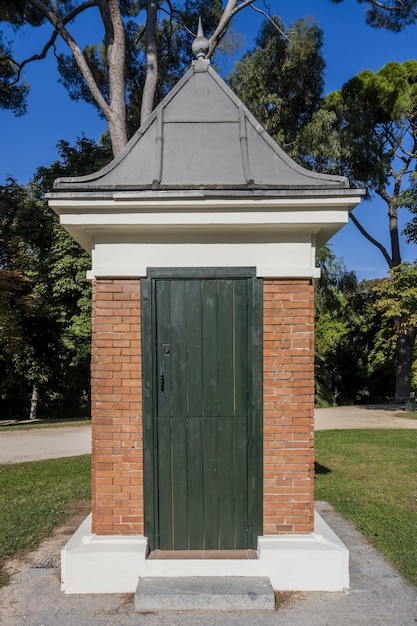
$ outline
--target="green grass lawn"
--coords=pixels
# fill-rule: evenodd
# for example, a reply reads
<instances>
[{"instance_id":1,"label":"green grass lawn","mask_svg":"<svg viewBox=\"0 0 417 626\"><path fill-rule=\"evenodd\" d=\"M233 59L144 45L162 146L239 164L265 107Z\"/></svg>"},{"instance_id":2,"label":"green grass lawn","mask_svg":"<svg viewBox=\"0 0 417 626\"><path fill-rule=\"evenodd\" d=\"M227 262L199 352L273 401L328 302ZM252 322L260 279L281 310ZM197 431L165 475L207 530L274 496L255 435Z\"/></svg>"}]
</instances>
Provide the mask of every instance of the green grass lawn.
<instances>
[{"instance_id":1,"label":"green grass lawn","mask_svg":"<svg viewBox=\"0 0 417 626\"><path fill-rule=\"evenodd\" d=\"M411 411L413 412L407 411L404 411L397 413L397 417L400 417L408 419L417 419L417 411Z\"/></svg>"},{"instance_id":2,"label":"green grass lawn","mask_svg":"<svg viewBox=\"0 0 417 626\"><path fill-rule=\"evenodd\" d=\"M316 458L318 472L316 478L316 499L328 501L343 515L352 521L410 582L417 586L417 430L337 430L316 432ZM0 466L0 553L2 561L23 551L33 549L57 526L63 523L73 502L90 498L90 455L77 457Z\"/></svg>"},{"instance_id":3,"label":"green grass lawn","mask_svg":"<svg viewBox=\"0 0 417 626\"><path fill-rule=\"evenodd\" d=\"M411 583L417 586L417 430L339 430L335 431L321 431L316 433L316 460L317 464L316 487L316 499L328 501L346 518L351 520L360 531L366 536Z\"/></svg>"},{"instance_id":4,"label":"green grass lawn","mask_svg":"<svg viewBox=\"0 0 417 626\"><path fill-rule=\"evenodd\" d=\"M91 474L91 455L52 460L0 465L0 585L7 580L4 569L1 567L5 560L23 551L34 549L50 534L53 528L61 524L68 516L71 503L91 498L90 478Z\"/></svg>"}]
</instances>

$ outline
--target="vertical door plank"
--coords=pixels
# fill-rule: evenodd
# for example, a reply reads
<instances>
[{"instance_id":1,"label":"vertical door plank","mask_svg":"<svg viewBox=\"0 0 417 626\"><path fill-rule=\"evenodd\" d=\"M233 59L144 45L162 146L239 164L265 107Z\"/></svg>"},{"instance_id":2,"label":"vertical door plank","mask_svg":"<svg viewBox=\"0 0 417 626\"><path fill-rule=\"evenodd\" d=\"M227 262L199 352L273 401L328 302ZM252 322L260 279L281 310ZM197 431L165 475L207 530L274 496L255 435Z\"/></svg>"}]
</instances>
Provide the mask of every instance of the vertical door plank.
<instances>
[{"instance_id":1,"label":"vertical door plank","mask_svg":"<svg viewBox=\"0 0 417 626\"><path fill-rule=\"evenodd\" d=\"M217 280L202 280L202 299L203 349L203 416L213 417L218 415L217 408L217 382L218 378L217 369L218 339L218 331L217 324L218 320L217 311Z\"/></svg>"},{"instance_id":2,"label":"vertical door plank","mask_svg":"<svg viewBox=\"0 0 417 626\"><path fill-rule=\"evenodd\" d=\"M156 307L156 345L157 357L156 361L157 371L157 379L156 383L157 387L157 413L159 417L170 417L171 413L170 402L170 390L171 386L170 381L171 374L170 359L169 357L164 356L163 345L171 343L171 321L170 298L170 281L164 280L158 280L155 287L156 291L155 297ZM161 372L164 377L164 389L161 391Z\"/></svg>"},{"instance_id":3,"label":"vertical door plank","mask_svg":"<svg viewBox=\"0 0 417 626\"><path fill-rule=\"evenodd\" d=\"M158 467L159 524L160 541L159 545L160 549L172 549L173 545L173 523L172 494L171 487L173 479L171 469L171 420L166 418L158 419Z\"/></svg>"},{"instance_id":4,"label":"vertical door plank","mask_svg":"<svg viewBox=\"0 0 417 626\"><path fill-rule=\"evenodd\" d=\"M203 470L204 457L202 419L192 418L188 420L187 462L188 478L188 507L189 549L193 550L198 549L204 549L204 493Z\"/></svg>"},{"instance_id":5,"label":"vertical door plank","mask_svg":"<svg viewBox=\"0 0 417 626\"><path fill-rule=\"evenodd\" d=\"M218 485L218 437L217 426L218 420L215 418L205 418L202 420L203 428L203 437L204 447L203 456L204 492L204 549L219 549L219 520Z\"/></svg>"},{"instance_id":6,"label":"vertical door plank","mask_svg":"<svg viewBox=\"0 0 417 626\"><path fill-rule=\"evenodd\" d=\"M170 356L165 358L170 359L171 365L171 413L173 417L185 417L186 413L186 360L185 329L185 281L181 280L173 280L171 284L171 333Z\"/></svg>"},{"instance_id":7,"label":"vertical door plank","mask_svg":"<svg viewBox=\"0 0 417 626\"><path fill-rule=\"evenodd\" d=\"M247 313L247 281L237 279L234 283L234 335L235 365L235 378L234 382L235 396L235 415L240 416L246 416L248 404L247 398L248 386L248 330L247 326L248 322Z\"/></svg>"},{"instance_id":8,"label":"vertical door plank","mask_svg":"<svg viewBox=\"0 0 417 626\"><path fill-rule=\"evenodd\" d=\"M186 284L186 307L185 318L186 340L186 357L187 415L194 418L201 418L202 412L203 374L202 314L201 291L201 280L189 280Z\"/></svg>"},{"instance_id":9,"label":"vertical door plank","mask_svg":"<svg viewBox=\"0 0 417 626\"><path fill-rule=\"evenodd\" d=\"M172 476L173 484L172 488L173 496L173 549L183 550L188 548L188 517L187 513L188 509L187 468L186 457L187 459L187 439L186 418L172 418L172 425L171 433L172 441Z\"/></svg>"},{"instance_id":10,"label":"vertical door plank","mask_svg":"<svg viewBox=\"0 0 417 626\"><path fill-rule=\"evenodd\" d=\"M247 420L244 418L235 418L233 422L233 441L234 461L233 476L234 484L233 488L235 505L234 510L235 543L237 549L249 548L254 546L248 544L248 534L247 530L248 516L248 480L247 449Z\"/></svg>"},{"instance_id":11,"label":"vertical door plank","mask_svg":"<svg viewBox=\"0 0 417 626\"><path fill-rule=\"evenodd\" d=\"M229 280L218 281L218 414L220 418L234 415L234 378L235 360L233 334L233 324L234 320L233 309L233 281Z\"/></svg>"},{"instance_id":12,"label":"vertical door plank","mask_svg":"<svg viewBox=\"0 0 417 626\"><path fill-rule=\"evenodd\" d=\"M233 418L226 418L224 417L218 420L218 440L219 444L218 461L219 517L219 527L220 549L235 548L234 533L234 522L235 518L234 509L234 483L233 468L234 464L233 435Z\"/></svg>"}]
</instances>

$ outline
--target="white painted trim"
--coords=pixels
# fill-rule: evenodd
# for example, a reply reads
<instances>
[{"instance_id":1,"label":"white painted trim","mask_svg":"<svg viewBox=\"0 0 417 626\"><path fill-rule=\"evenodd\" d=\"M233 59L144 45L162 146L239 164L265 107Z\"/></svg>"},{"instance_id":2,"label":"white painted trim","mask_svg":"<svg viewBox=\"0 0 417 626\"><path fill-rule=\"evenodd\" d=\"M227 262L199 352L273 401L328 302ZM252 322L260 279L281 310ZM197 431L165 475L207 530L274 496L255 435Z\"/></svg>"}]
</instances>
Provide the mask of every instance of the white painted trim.
<instances>
[{"instance_id":1,"label":"white painted trim","mask_svg":"<svg viewBox=\"0 0 417 626\"><path fill-rule=\"evenodd\" d=\"M82 226L97 230L105 230L109 226L128 227L137 226L157 228L165 230L177 226L213 228L218 227L227 227L235 229L245 229L245 227L274 227L280 229L284 226L293 227L302 225L306 227L326 226L329 221L329 214L324 211L317 211L311 212L300 211L296 212L287 212L271 213L267 212L247 213L238 212L194 213L177 212L173 213L128 213L96 214L92 213L84 214L66 213L61 215L61 225L66 226ZM332 211L330 224L346 224L348 217L346 211Z\"/></svg>"},{"instance_id":2,"label":"white painted trim","mask_svg":"<svg viewBox=\"0 0 417 626\"><path fill-rule=\"evenodd\" d=\"M246 211L257 211L263 209L275 210L282 208L307 208L314 209L326 208L328 212L336 207L343 207L347 209L352 209L361 202L361 195L347 195L321 196L317 195L294 197L285 196L273 198L258 198L253 199L247 198L197 198L189 199L185 197L178 199L171 199L163 197L143 198L133 196L129 197L129 192L113 194L111 198L78 198L74 196L62 197L62 193L48 196L49 204L59 214L66 210L77 208L77 210L90 213L92 210L117 212L124 208L133 209L137 211L150 210L165 213L177 209L195 212L211 210Z\"/></svg>"},{"instance_id":3,"label":"white painted trim","mask_svg":"<svg viewBox=\"0 0 417 626\"><path fill-rule=\"evenodd\" d=\"M91 515L87 518L61 551L61 590L68 594L103 593L134 593L139 577L220 576L269 576L273 588L281 590L312 591L339 591L349 587L349 551L317 512L315 518L315 532L307 535L284 535L258 537L258 560L146 560L147 538L142 536L97 536L91 534Z\"/></svg>"},{"instance_id":4,"label":"white painted trim","mask_svg":"<svg viewBox=\"0 0 417 626\"><path fill-rule=\"evenodd\" d=\"M316 267L294 268L271 267L264 266L260 267L256 267L256 276L264 278L288 279L299 278L319 278L321 274L321 269ZM101 268L94 270L88 270L85 277L89 280L101 278L140 278L147 277L148 265L136 266L133 272L131 266L124 266ZM219 266L226 267L237 268L236 264L229 265L219 261ZM206 265L200 262L197 267L214 267L212 262ZM194 268L197 266L193 263L189 267ZM185 264L180 267L187 267ZM253 266L249 262L248 266Z\"/></svg>"}]
</instances>

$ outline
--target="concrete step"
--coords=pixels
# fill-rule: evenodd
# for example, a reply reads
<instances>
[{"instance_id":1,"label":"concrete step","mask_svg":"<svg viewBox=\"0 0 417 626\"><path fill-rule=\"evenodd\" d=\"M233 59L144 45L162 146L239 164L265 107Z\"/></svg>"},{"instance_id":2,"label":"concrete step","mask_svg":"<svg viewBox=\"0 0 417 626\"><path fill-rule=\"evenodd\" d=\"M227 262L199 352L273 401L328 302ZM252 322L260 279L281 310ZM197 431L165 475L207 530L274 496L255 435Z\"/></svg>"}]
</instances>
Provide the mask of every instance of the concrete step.
<instances>
[{"instance_id":1,"label":"concrete step","mask_svg":"<svg viewBox=\"0 0 417 626\"><path fill-rule=\"evenodd\" d=\"M139 612L162 611L206 610L221 611L248 610L275 610L275 596L269 578L265 577L231 577L150 577L140 578L136 591L134 601L135 610Z\"/></svg>"}]
</instances>

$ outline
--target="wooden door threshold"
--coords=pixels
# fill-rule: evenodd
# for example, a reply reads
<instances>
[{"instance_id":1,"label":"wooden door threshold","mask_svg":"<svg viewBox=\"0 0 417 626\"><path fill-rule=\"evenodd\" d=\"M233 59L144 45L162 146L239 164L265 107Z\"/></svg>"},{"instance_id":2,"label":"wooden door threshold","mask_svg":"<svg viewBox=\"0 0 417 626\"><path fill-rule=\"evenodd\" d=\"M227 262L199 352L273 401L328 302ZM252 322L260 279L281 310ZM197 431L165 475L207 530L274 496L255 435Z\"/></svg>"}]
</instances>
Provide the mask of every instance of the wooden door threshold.
<instances>
[{"instance_id":1,"label":"wooden door threshold","mask_svg":"<svg viewBox=\"0 0 417 626\"><path fill-rule=\"evenodd\" d=\"M151 560L240 560L257 559L257 554L256 550L242 549L244 550L155 550L150 552L147 558Z\"/></svg>"}]
</instances>

